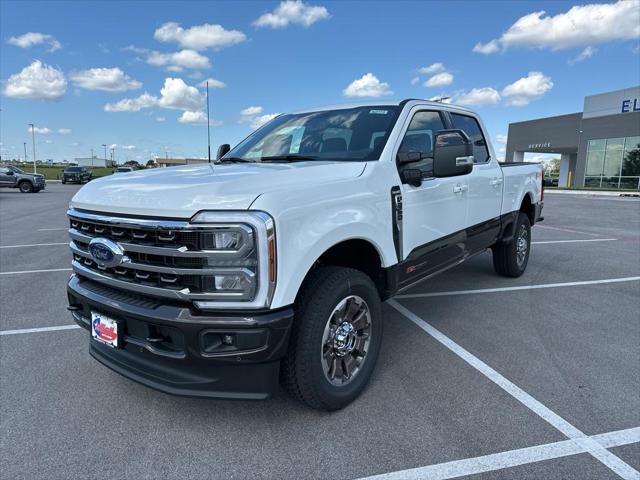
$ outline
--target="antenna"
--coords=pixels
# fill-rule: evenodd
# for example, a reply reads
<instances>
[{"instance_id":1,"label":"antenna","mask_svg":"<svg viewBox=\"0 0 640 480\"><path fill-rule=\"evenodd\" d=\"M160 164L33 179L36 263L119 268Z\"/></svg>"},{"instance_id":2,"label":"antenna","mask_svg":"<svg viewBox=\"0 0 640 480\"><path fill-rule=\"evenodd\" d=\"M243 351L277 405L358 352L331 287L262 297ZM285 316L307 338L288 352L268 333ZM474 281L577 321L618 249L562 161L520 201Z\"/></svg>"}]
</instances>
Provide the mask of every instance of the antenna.
<instances>
[{"instance_id":1,"label":"antenna","mask_svg":"<svg viewBox=\"0 0 640 480\"><path fill-rule=\"evenodd\" d=\"M206 82L206 92L207 114L207 126L208 148L208 162L211 163L211 154L210 133L210 124L209 103L209 94L208 79Z\"/></svg>"}]
</instances>

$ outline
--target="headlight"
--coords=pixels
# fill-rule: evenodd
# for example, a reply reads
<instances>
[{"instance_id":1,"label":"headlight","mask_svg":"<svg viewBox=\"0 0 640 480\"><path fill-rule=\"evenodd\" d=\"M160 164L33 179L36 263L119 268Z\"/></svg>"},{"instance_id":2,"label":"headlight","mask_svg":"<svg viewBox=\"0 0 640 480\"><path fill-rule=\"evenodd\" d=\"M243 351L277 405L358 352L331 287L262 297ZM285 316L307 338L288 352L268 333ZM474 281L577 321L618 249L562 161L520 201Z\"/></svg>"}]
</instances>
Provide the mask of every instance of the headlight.
<instances>
[{"instance_id":1,"label":"headlight","mask_svg":"<svg viewBox=\"0 0 640 480\"><path fill-rule=\"evenodd\" d=\"M233 212L205 211L197 214L190 221L194 227L204 230L200 235L201 249L208 252L207 266L219 272L209 279L206 291L214 297L219 295L220 300L203 300L194 302L201 309L224 308L263 308L269 306L275 288L276 274L276 257L275 232L273 219L265 212Z\"/></svg>"}]
</instances>

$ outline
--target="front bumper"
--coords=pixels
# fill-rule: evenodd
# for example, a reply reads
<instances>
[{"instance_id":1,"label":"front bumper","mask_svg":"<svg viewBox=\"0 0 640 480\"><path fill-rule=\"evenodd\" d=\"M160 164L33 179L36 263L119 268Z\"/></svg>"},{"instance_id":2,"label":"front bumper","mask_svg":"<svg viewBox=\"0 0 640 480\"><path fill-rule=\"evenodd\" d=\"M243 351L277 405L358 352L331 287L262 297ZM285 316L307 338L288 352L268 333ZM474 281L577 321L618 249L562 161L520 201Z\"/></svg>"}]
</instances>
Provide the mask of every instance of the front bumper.
<instances>
[{"instance_id":1,"label":"front bumper","mask_svg":"<svg viewBox=\"0 0 640 480\"><path fill-rule=\"evenodd\" d=\"M90 339L90 354L103 364L126 377L152 388L171 394L197 397L251 399L264 399L272 395L277 389L280 360L286 351L293 314L293 308L261 313L220 312L215 315L202 314L185 304L170 303L117 290L74 275L70 278L67 289L70 309L76 323L89 331L92 311L99 312L117 321L123 347L115 349ZM233 339L231 346L223 342L224 337Z\"/></svg>"}]
</instances>

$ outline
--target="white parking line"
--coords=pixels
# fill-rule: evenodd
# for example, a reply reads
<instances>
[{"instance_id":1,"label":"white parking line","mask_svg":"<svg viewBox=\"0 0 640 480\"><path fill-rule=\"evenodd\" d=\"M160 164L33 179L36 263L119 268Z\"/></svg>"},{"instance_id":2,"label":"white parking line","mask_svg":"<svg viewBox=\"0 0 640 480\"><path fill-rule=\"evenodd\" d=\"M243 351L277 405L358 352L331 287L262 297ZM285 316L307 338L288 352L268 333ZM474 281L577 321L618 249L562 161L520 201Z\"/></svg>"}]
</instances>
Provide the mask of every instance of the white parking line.
<instances>
[{"instance_id":1,"label":"white parking line","mask_svg":"<svg viewBox=\"0 0 640 480\"><path fill-rule=\"evenodd\" d=\"M517 400L570 439L578 440L589 453L621 477L625 479L640 479L640 473L632 467L600 445L597 441L590 438L584 433L517 386L488 365L456 343L424 320L393 299L386 302L436 340L489 379Z\"/></svg>"},{"instance_id":2,"label":"white parking line","mask_svg":"<svg viewBox=\"0 0 640 480\"><path fill-rule=\"evenodd\" d=\"M52 269L32 270L20 271L4 272L0 272L0 275L15 275L22 274L41 273L52 272L69 271L73 270L70 268L60 268L56 269Z\"/></svg>"},{"instance_id":3,"label":"white parking line","mask_svg":"<svg viewBox=\"0 0 640 480\"><path fill-rule=\"evenodd\" d=\"M40 229L37 229L37 231L57 231L68 230L68 228L44 228Z\"/></svg>"},{"instance_id":4,"label":"white parking line","mask_svg":"<svg viewBox=\"0 0 640 480\"><path fill-rule=\"evenodd\" d=\"M80 328L78 325L72 324L74 325L64 325L48 327L32 328L23 329L5 330L0 331L0 336L33 333L47 332L65 330L70 330Z\"/></svg>"},{"instance_id":5,"label":"white parking line","mask_svg":"<svg viewBox=\"0 0 640 480\"><path fill-rule=\"evenodd\" d=\"M608 279L558 283L528 285L520 286L482 289L468 290L450 291L410 294L403 294L395 296L394 298L422 298L474 294L490 293L527 290L580 286L615 283L636 281L640 280L640 276L627 277Z\"/></svg>"},{"instance_id":6,"label":"white parking line","mask_svg":"<svg viewBox=\"0 0 640 480\"><path fill-rule=\"evenodd\" d=\"M564 240L542 241L532 241L531 244L534 245L548 244L569 243L593 242L599 242L614 241L618 239L612 238L599 238L597 239L586 239Z\"/></svg>"},{"instance_id":7,"label":"white parking line","mask_svg":"<svg viewBox=\"0 0 640 480\"><path fill-rule=\"evenodd\" d=\"M416 479L443 480L504 469L584 453L591 453L590 446L585 444L582 439L571 439L562 441L487 455L448 462L372 476L362 480L411 480ZM588 438L594 441L602 448L610 448L640 442L640 428L633 428L592 436Z\"/></svg>"},{"instance_id":8,"label":"white parking line","mask_svg":"<svg viewBox=\"0 0 640 480\"><path fill-rule=\"evenodd\" d=\"M586 232L569 229L551 226L549 225L544 225L536 224L535 227L538 228L549 229L572 233L574 233L592 236L599 236L601 235L597 234Z\"/></svg>"},{"instance_id":9,"label":"white parking line","mask_svg":"<svg viewBox=\"0 0 640 480\"><path fill-rule=\"evenodd\" d=\"M58 243L52 243L30 244L12 245L4 246L0 246L0 249L13 248L29 247L50 246L65 245L69 245L69 242L60 242Z\"/></svg>"}]
</instances>

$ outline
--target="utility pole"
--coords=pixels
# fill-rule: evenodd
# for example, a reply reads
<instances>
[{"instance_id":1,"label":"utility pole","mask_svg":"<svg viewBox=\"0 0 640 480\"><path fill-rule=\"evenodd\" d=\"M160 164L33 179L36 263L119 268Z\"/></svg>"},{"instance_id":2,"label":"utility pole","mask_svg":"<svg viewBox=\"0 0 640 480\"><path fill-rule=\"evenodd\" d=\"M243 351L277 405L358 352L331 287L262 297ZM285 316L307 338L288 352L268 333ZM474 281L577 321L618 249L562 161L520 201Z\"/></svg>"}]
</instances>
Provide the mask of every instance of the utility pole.
<instances>
[{"instance_id":1,"label":"utility pole","mask_svg":"<svg viewBox=\"0 0 640 480\"><path fill-rule=\"evenodd\" d=\"M105 165L106 167L107 159L107 145L105 144L100 145L104 147L104 155Z\"/></svg>"},{"instance_id":2,"label":"utility pole","mask_svg":"<svg viewBox=\"0 0 640 480\"><path fill-rule=\"evenodd\" d=\"M36 162L35 138L35 125L33 124L29 124L31 128L32 137L33 157L33 163L34 173L37 173Z\"/></svg>"},{"instance_id":3,"label":"utility pole","mask_svg":"<svg viewBox=\"0 0 640 480\"><path fill-rule=\"evenodd\" d=\"M26 142L23 142L24 150L24 160L26 164L27 161L27 155L26 146Z\"/></svg>"},{"instance_id":4,"label":"utility pole","mask_svg":"<svg viewBox=\"0 0 640 480\"><path fill-rule=\"evenodd\" d=\"M115 150L112 146L111 151L111 158L112 162L115 162L115 156L114 152Z\"/></svg>"},{"instance_id":5,"label":"utility pole","mask_svg":"<svg viewBox=\"0 0 640 480\"><path fill-rule=\"evenodd\" d=\"M208 80L206 83L206 91L207 113L207 126L208 148L208 162L211 163L211 152L210 131L210 120L209 99L209 93Z\"/></svg>"}]
</instances>

